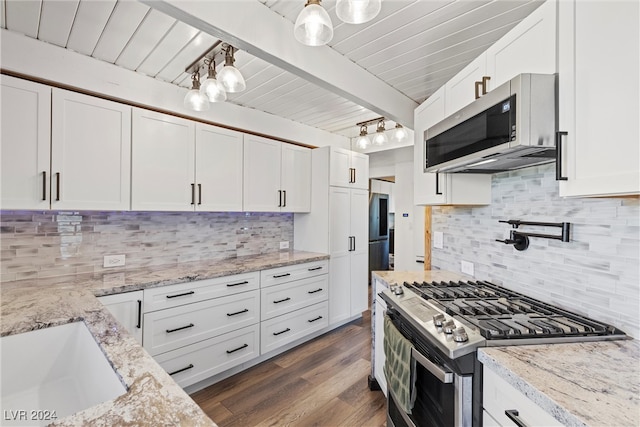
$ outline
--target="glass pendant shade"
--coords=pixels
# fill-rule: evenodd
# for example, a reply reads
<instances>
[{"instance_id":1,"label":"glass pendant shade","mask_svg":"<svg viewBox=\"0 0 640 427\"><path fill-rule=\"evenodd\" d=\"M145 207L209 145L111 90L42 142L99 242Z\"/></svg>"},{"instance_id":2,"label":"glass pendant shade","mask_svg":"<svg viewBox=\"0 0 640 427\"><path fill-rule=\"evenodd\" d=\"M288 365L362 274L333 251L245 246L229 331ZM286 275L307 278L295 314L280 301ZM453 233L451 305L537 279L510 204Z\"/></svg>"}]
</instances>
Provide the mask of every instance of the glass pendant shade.
<instances>
[{"instance_id":1,"label":"glass pendant shade","mask_svg":"<svg viewBox=\"0 0 640 427\"><path fill-rule=\"evenodd\" d=\"M408 136L406 129L399 124L396 124L396 127L394 132L393 139L399 142L401 142L405 140Z\"/></svg>"},{"instance_id":2,"label":"glass pendant shade","mask_svg":"<svg viewBox=\"0 0 640 427\"><path fill-rule=\"evenodd\" d=\"M320 0L308 0L306 5L297 17L294 27L294 36L299 42L309 46L319 46L327 44L333 38L333 26L330 18L327 12L320 4Z\"/></svg>"},{"instance_id":3,"label":"glass pendant shade","mask_svg":"<svg viewBox=\"0 0 640 427\"><path fill-rule=\"evenodd\" d=\"M356 140L356 146L361 149L365 149L369 146L370 142L369 138L365 135L360 135Z\"/></svg>"},{"instance_id":4,"label":"glass pendant shade","mask_svg":"<svg viewBox=\"0 0 640 427\"><path fill-rule=\"evenodd\" d=\"M184 99L184 106L189 109L196 111L207 111L210 107L209 102L207 98L204 94L200 92L200 88L199 77L196 72L192 77L192 89L188 91Z\"/></svg>"},{"instance_id":5,"label":"glass pendant shade","mask_svg":"<svg viewBox=\"0 0 640 427\"><path fill-rule=\"evenodd\" d=\"M381 7L381 0L337 0L336 7L336 13L339 19L346 23L353 24L361 24L369 21L376 17L380 11Z\"/></svg>"},{"instance_id":6,"label":"glass pendant shade","mask_svg":"<svg viewBox=\"0 0 640 427\"><path fill-rule=\"evenodd\" d=\"M384 132L377 131L373 139L373 144L379 146L384 144L388 142L388 138Z\"/></svg>"},{"instance_id":7,"label":"glass pendant shade","mask_svg":"<svg viewBox=\"0 0 640 427\"><path fill-rule=\"evenodd\" d=\"M243 92L246 88L246 84L242 75L238 69L234 67L235 58L234 57L234 46L229 45L225 54L225 65L222 70L218 74L218 82L226 92L232 93Z\"/></svg>"},{"instance_id":8,"label":"glass pendant shade","mask_svg":"<svg viewBox=\"0 0 640 427\"><path fill-rule=\"evenodd\" d=\"M222 102L226 101L227 97L226 93L224 89L220 83L214 78L208 78L201 84L200 92L202 93L208 98L209 102Z\"/></svg>"}]
</instances>

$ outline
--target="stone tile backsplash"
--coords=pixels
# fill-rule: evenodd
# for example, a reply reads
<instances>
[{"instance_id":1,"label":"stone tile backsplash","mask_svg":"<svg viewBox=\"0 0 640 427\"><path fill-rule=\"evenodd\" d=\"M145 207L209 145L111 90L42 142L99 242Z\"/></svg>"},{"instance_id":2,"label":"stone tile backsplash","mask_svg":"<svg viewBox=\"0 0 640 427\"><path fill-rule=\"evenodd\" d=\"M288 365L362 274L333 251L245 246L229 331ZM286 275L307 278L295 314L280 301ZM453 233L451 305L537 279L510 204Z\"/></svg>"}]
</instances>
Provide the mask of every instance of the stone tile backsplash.
<instances>
[{"instance_id":1,"label":"stone tile backsplash","mask_svg":"<svg viewBox=\"0 0 640 427\"><path fill-rule=\"evenodd\" d=\"M444 232L444 249L432 249L432 265L434 269L460 271L460 260L474 262L476 279L488 280L525 294L617 326L631 336L640 338L640 199L636 197L622 198L559 198L554 165L546 165L517 171L494 174L492 182L492 205L479 207L434 207L432 211L432 230ZM511 226L497 222L510 219L550 222L571 222L571 241L567 242L531 237L529 249L521 252L494 240L508 238ZM536 231L551 234L560 234L560 228L523 226L522 231Z\"/></svg>"},{"instance_id":2,"label":"stone tile backsplash","mask_svg":"<svg viewBox=\"0 0 640 427\"><path fill-rule=\"evenodd\" d=\"M267 213L117 212L2 211L0 233L1 255L1 281L7 281L106 271L103 267L103 256L111 254L126 254L126 268L173 264L190 261L215 260L278 251L280 241L293 242L293 214Z\"/></svg>"}]
</instances>

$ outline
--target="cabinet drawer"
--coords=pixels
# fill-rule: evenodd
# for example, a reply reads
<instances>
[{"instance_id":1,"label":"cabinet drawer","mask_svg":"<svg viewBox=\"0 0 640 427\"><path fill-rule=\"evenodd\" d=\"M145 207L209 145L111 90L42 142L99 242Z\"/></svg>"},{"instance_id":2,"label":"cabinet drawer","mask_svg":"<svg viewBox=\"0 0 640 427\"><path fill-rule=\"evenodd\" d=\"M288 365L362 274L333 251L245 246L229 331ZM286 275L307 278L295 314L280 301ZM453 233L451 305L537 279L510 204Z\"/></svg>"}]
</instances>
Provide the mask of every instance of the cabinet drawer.
<instances>
[{"instance_id":1,"label":"cabinet drawer","mask_svg":"<svg viewBox=\"0 0 640 427\"><path fill-rule=\"evenodd\" d=\"M324 260L315 262L300 264L260 271L261 287L266 287L288 282L305 278L312 277L328 273L328 260Z\"/></svg>"},{"instance_id":2,"label":"cabinet drawer","mask_svg":"<svg viewBox=\"0 0 640 427\"><path fill-rule=\"evenodd\" d=\"M250 326L190 345L156 356L155 359L172 377L181 387L185 387L210 377L259 356L259 324Z\"/></svg>"},{"instance_id":3,"label":"cabinet drawer","mask_svg":"<svg viewBox=\"0 0 640 427\"><path fill-rule=\"evenodd\" d=\"M328 303L327 301L305 308L265 321L261 322L261 354L264 354L281 346L294 341L307 335L315 331L320 330L328 326Z\"/></svg>"},{"instance_id":4,"label":"cabinet drawer","mask_svg":"<svg viewBox=\"0 0 640 427\"><path fill-rule=\"evenodd\" d=\"M255 290L225 297L217 298L174 308L144 314L144 347L152 356L172 350L259 322L259 291Z\"/></svg>"},{"instance_id":5,"label":"cabinet drawer","mask_svg":"<svg viewBox=\"0 0 640 427\"><path fill-rule=\"evenodd\" d=\"M483 406L486 411L497 423L496 425L507 426L513 426L517 425L504 413L508 410L514 410L518 411L518 417L527 425L561 426L562 424L545 411L526 396L504 380L493 371L489 369L484 369L483 374Z\"/></svg>"},{"instance_id":6,"label":"cabinet drawer","mask_svg":"<svg viewBox=\"0 0 640 427\"><path fill-rule=\"evenodd\" d=\"M328 274L278 285L273 286L261 289L261 319L265 320L311 305L327 300L328 294Z\"/></svg>"},{"instance_id":7,"label":"cabinet drawer","mask_svg":"<svg viewBox=\"0 0 640 427\"><path fill-rule=\"evenodd\" d=\"M144 290L144 313L170 308L214 298L231 295L236 293L258 289L259 285L259 272L248 273L190 282L174 285L152 288Z\"/></svg>"}]
</instances>

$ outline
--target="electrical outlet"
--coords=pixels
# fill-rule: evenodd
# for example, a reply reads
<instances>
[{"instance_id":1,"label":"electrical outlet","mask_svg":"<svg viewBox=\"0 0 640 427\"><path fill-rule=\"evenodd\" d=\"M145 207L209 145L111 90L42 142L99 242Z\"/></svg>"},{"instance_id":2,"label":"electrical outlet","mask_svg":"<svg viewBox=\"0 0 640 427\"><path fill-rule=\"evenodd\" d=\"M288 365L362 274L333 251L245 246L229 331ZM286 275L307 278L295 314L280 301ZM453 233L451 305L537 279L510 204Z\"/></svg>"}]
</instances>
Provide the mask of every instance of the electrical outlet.
<instances>
[{"instance_id":1,"label":"electrical outlet","mask_svg":"<svg viewBox=\"0 0 640 427\"><path fill-rule=\"evenodd\" d=\"M289 241L281 241L280 243L280 247L281 251L283 249L288 249L289 247Z\"/></svg>"},{"instance_id":2,"label":"electrical outlet","mask_svg":"<svg viewBox=\"0 0 640 427\"><path fill-rule=\"evenodd\" d=\"M471 276L474 276L474 263L462 260L461 261L461 270L462 272Z\"/></svg>"},{"instance_id":3,"label":"electrical outlet","mask_svg":"<svg viewBox=\"0 0 640 427\"><path fill-rule=\"evenodd\" d=\"M434 248L441 249L443 249L443 232L441 232L435 231L433 235L433 242Z\"/></svg>"},{"instance_id":4,"label":"electrical outlet","mask_svg":"<svg viewBox=\"0 0 640 427\"><path fill-rule=\"evenodd\" d=\"M107 268L110 267L116 267L125 266L125 256L126 255L123 254L119 255L105 255L103 261L103 267Z\"/></svg>"}]
</instances>

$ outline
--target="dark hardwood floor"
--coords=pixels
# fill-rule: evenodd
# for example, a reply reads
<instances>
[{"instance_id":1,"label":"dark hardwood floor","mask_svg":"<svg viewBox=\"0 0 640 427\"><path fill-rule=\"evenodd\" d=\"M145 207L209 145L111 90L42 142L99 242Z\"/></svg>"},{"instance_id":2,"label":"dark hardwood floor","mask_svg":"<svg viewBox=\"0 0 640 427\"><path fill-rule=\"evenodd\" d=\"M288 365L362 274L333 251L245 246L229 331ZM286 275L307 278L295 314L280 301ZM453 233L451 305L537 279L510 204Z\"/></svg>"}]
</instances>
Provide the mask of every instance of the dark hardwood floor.
<instances>
[{"instance_id":1,"label":"dark hardwood floor","mask_svg":"<svg viewBox=\"0 0 640 427\"><path fill-rule=\"evenodd\" d=\"M370 370L371 350L370 346L371 336L370 313L368 310L362 319L344 326L236 375L193 394L192 397L218 426L374 426L386 426L386 402L382 391L369 391L367 380Z\"/></svg>"}]
</instances>

